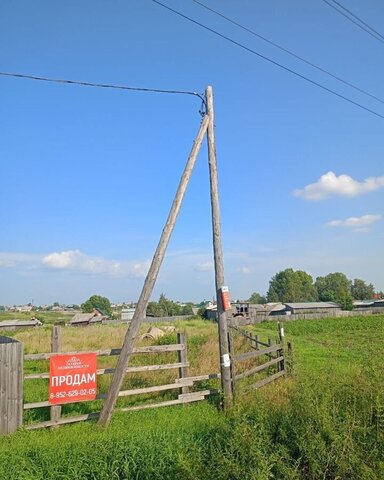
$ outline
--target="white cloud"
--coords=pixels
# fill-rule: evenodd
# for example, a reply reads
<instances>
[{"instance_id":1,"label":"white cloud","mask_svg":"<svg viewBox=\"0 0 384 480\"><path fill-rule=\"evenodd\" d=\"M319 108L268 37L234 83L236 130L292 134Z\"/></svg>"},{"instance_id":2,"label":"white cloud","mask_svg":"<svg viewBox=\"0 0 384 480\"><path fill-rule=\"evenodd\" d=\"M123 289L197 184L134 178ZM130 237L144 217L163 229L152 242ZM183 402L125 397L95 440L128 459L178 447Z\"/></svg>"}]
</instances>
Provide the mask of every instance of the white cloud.
<instances>
[{"instance_id":1,"label":"white cloud","mask_svg":"<svg viewBox=\"0 0 384 480\"><path fill-rule=\"evenodd\" d=\"M69 251L56 252L46 255L42 258L42 262L45 266L56 269L77 271L85 273L98 274L108 274L112 275L124 273L121 263L113 260L108 260L98 257L89 256L77 250L67 250Z\"/></svg>"},{"instance_id":2,"label":"white cloud","mask_svg":"<svg viewBox=\"0 0 384 480\"><path fill-rule=\"evenodd\" d=\"M368 231L367 226L368 226L382 219L384 217L379 214L367 214L360 217L350 217L344 220L334 220L329 222L325 225L332 227L343 227L352 228L359 231Z\"/></svg>"},{"instance_id":3,"label":"white cloud","mask_svg":"<svg viewBox=\"0 0 384 480\"><path fill-rule=\"evenodd\" d=\"M69 251L56 252L45 255L41 260L43 265L52 269L67 270L75 272L91 274L100 274L112 276L125 276L135 278L142 278L146 276L150 263L148 259L142 262L122 262L114 260L105 259L100 257L92 256L87 255L78 250L67 250Z\"/></svg>"},{"instance_id":4,"label":"white cloud","mask_svg":"<svg viewBox=\"0 0 384 480\"><path fill-rule=\"evenodd\" d=\"M238 274L239 273L244 274L246 275L251 273L252 271L252 269L247 266L243 266L237 269Z\"/></svg>"},{"instance_id":5,"label":"white cloud","mask_svg":"<svg viewBox=\"0 0 384 480\"><path fill-rule=\"evenodd\" d=\"M214 267L214 265L212 261L207 261L197 264L194 268L194 270L200 272L212 271Z\"/></svg>"},{"instance_id":6,"label":"white cloud","mask_svg":"<svg viewBox=\"0 0 384 480\"><path fill-rule=\"evenodd\" d=\"M376 177L370 177L360 182L355 180L348 175L344 174L337 176L331 171L319 177L321 178L315 183L309 184L302 189L298 189L293 192L295 196L314 201L321 200L333 196L352 197L380 189L384 187L384 176Z\"/></svg>"}]
</instances>

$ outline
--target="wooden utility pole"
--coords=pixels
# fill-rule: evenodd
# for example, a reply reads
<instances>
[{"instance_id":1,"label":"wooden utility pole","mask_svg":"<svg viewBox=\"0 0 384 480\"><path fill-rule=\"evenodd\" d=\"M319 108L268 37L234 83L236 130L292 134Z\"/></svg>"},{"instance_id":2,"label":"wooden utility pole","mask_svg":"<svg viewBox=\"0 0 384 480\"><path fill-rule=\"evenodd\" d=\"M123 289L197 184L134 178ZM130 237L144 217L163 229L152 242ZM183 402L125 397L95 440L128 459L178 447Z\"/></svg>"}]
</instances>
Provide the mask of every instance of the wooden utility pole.
<instances>
[{"instance_id":1,"label":"wooden utility pole","mask_svg":"<svg viewBox=\"0 0 384 480\"><path fill-rule=\"evenodd\" d=\"M215 278L217 306L219 340L222 392L223 390L224 409L228 409L232 404L233 397L232 392L231 374L228 335L227 315L223 306L221 290L224 285L224 271L221 237L220 211L219 204L217 167L214 128L214 120L213 97L212 87L208 86L206 89L207 114L209 121L207 132L210 180L211 203L212 213L213 246L214 252Z\"/></svg>"},{"instance_id":2,"label":"wooden utility pole","mask_svg":"<svg viewBox=\"0 0 384 480\"><path fill-rule=\"evenodd\" d=\"M189 182L197 156L209 124L209 117L205 116L202 122L192 148L169 214L150 267L144 283L142 291L132 319L129 327L127 331L108 394L103 406L99 419L98 424L104 426L108 424L112 415L124 377L125 371L130 357L132 353L141 322L145 315L146 309L162 262L184 197L185 192Z\"/></svg>"}]
</instances>

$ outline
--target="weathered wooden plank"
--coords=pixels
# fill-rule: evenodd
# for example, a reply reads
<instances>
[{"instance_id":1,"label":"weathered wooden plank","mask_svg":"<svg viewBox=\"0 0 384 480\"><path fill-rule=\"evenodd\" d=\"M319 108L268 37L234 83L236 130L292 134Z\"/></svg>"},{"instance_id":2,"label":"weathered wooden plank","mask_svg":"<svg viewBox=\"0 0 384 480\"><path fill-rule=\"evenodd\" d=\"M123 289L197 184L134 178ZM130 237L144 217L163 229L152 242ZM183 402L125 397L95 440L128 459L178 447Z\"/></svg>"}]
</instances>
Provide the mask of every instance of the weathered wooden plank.
<instances>
[{"instance_id":1,"label":"weathered wooden plank","mask_svg":"<svg viewBox=\"0 0 384 480\"><path fill-rule=\"evenodd\" d=\"M139 347L133 349L133 353L157 353L173 351L178 351L183 350L186 348L184 344L172 344L168 345L155 345L151 346Z\"/></svg>"},{"instance_id":2,"label":"weathered wooden plank","mask_svg":"<svg viewBox=\"0 0 384 480\"><path fill-rule=\"evenodd\" d=\"M154 345L150 346L138 347L133 349L133 353L160 353L164 352L177 351L185 349L185 345L181 344L173 344L169 345ZM85 351L63 352L63 354L68 355L74 355L86 353L96 353L97 356L113 356L120 355L122 349L116 348L110 349L91 351ZM61 354L58 353L40 353L36 354L30 354L24 355L24 360L28 361L33 360L47 360L53 356Z\"/></svg>"},{"instance_id":3,"label":"weathered wooden plank","mask_svg":"<svg viewBox=\"0 0 384 480\"><path fill-rule=\"evenodd\" d=\"M220 373L213 373L209 374L201 375L198 376L184 377L184 380L190 380L194 382L198 381L214 379L219 379L221 375ZM181 380L177 379L176 378L176 382L178 382Z\"/></svg>"},{"instance_id":4,"label":"weathered wooden plank","mask_svg":"<svg viewBox=\"0 0 384 480\"><path fill-rule=\"evenodd\" d=\"M205 391L197 392L186 394L181 394L178 399L167 401L162 402L154 404L148 404L131 407L118 408L117 410L125 412L128 411L135 411L145 409L157 408L195 402L198 401L205 400L205 397L211 393L210 389Z\"/></svg>"},{"instance_id":5,"label":"weathered wooden plank","mask_svg":"<svg viewBox=\"0 0 384 480\"><path fill-rule=\"evenodd\" d=\"M38 402L28 403L24 404L24 410L27 410L37 408L49 407L53 406L48 402L50 401L41 401L43 402ZM100 394L96 396L96 400L99 400L105 398L105 394ZM70 403L78 403L74 401L75 402L67 402L59 403L56 405L62 405ZM84 400L81 402L88 402L93 401L95 400Z\"/></svg>"},{"instance_id":6,"label":"weathered wooden plank","mask_svg":"<svg viewBox=\"0 0 384 480\"><path fill-rule=\"evenodd\" d=\"M241 354L239 354L234 357L236 362L237 361L242 361L268 354L275 352L281 349L281 345L277 344L264 349L251 351L252 352L248 352Z\"/></svg>"},{"instance_id":7,"label":"weathered wooden plank","mask_svg":"<svg viewBox=\"0 0 384 480\"><path fill-rule=\"evenodd\" d=\"M193 386L193 382L186 379L179 379L179 381L172 384L168 384L156 386L146 387L138 389L120 391L118 395L120 397L142 394L157 392L175 389L179 389L181 385L189 386Z\"/></svg>"},{"instance_id":8,"label":"weathered wooden plank","mask_svg":"<svg viewBox=\"0 0 384 480\"><path fill-rule=\"evenodd\" d=\"M99 412L90 413L78 416L67 417L61 418L57 421L47 421L38 423L28 424L24 426L25 429L30 430L50 427L54 426L67 424L79 422L81 421L97 419L99 416Z\"/></svg>"},{"instance_id":9,"label":"weathered wooden plank","mask_svg":"<svg viewBox=\"0 0 384 480\"><path fill-rule=\"evenodd\" d=\"M253 384L248 388L251 389L256 389L261 387L271 382L284 375L285 375L286 372L283 370L284 371L280 371Z\"/></svg>"},{"instance_id":10,"label":"weathered wooden plank","mask_svg":"<svg viewBox=\"0 0 384 480\"><path fill-rule=\"evenodd\" d=\"M277 364L282 361L284 357L282 356L281 356L277 358L269 361L261 365L259 365L248 370L242 373L236 375L236 379L241 379L264 370L265 369L276 364Z\"/></svg>"},{"instance_id":11,"label":"weathered wooden plank","mask_svg":"<svg viewBox=\"0 0 384 480\"><path fill-rule=\"evenodd\" d=\"M116 410L124 412L131 411L136 411L146 409L157 408L182 404L201 400L200 398L195 398L187 402L178 399L167 401L162 402L154 404L148 404L131 407L117 408Z\"/></svg>"},{"instance_id":12,"label":"weathered wooden plank","mask_svg":"<svg viewBox=\"0 0 384 480\"><path fill-rule=\"evenodd\" d=\"M174 389L178 389L182 386L193 386L193 381L189 378L184 378L180 379L177 379L177 383L161 385L129 390L121 391L119 393L119 397L135 395L170 390ZM28 403L24 404L24 411L29 409L47 407L52 406L48 401L38 402ZM100 394L96 396L96 400L104 399L107 396L104 394ZM64 404L69 402L63 402ZM94 401L92 400L86 400L89 401Z\"/></svg>"},{"instance_id":13,"label":"weathered wooden plank","mask_svg":"<svg viewBox=\"0 0 384 480\"><path fill-rule=\"evenodd\" d=\"M186 400L197 397L204 397L211 394L216 393L217 393L217 390L205 389L207 390L202 390L185 394L181 394L177 397L182 400Z\"/></svg>"},{"instance_id":14,"label":"weathered wooden plank","mask_svg":"<svg viewBox=\"0 0 384 480\"><path fill-rule=\"evenodd\" d=\"M61 353L67 355L72 355L92 353L96 353L97 356L114 356L120 354L121 349L104 349L106 350L86 351L79 351L65 352ZM36 354L28 354L24 355L24 360L27 361L47 360L54 356L61 355L58 353L38 353Z\"/></svg>"},{"instance_id":15,"label":"weathered wooden plank","mask_svg":"<svg viewBox=\"0 0 384 480\"><path fill-rule=\"evenodd\" d=\"M190 362L177 362L179 363L162 364L142 366L128 367L127 366L126 373L134 373L141 372L162 370L171 369L177 369L181 367L188 367ZM49 372L45 372L38 374L28 374L24 376L24 379L40 379L49 378ZM110 374L114 372L114 368L106 368L104 369L99 369L96 371L97 375Z\"/></svg>"}]
</instances>

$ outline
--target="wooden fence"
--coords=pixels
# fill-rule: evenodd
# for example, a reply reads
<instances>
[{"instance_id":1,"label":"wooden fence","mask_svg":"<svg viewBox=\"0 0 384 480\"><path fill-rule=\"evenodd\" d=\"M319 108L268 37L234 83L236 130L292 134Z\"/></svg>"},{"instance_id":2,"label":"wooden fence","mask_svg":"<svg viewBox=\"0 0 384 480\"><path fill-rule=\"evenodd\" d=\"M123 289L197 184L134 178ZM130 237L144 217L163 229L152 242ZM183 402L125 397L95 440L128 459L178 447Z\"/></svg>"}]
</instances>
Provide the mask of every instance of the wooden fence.
<instances>
[{"instance_id":1,"label":"wooden fence","mask_svg":"<svg viewBox=\"0 0 384 480\"><path fill-rule=\"evenodd\" d=\"M77 414L70 416L68 411L63 416L62 407L65 402L53 405L48 400L31 402L23 402L23 382L31 382L44 379L49 380L50 374L46 372L23 373L40 367L30 362L47 361L53 356L62 354L75 356L84 353L94 353L99 357L119 356L121 349L117 348L83 352L61 352L61 326L55 326L52 331L50 353L23 354L23 344L11 338L0 336L0 435L12 433L21 426L27 429L34 429L50 427L98 418L100 413L92 411L81 415ZM198 390L195 384L202 381L221 378L219 372L190 377L186 334L178 333L176 344L142 346L134 348L133 354L162 354L168 352L175 352L178 360L171 363L156 363L144 365L134 365L126 367L126 374L167 371L176 371L176 379L172 382L123 390L119 391L119 397L127 397L171 391L177 391L177 397L152 403L142 403L134 405L120 405L116 410L129 411L182 404L203 400L217 390L207 389ZM276 344L272 339L262 341L259 336L235 326L230 326L231 376L234 395L241 395L253 389L261 387L285 375L287 370L282 327L279 323L279 340ZM48 407L50 420L23 423L23 412ZM96 376L113 374L114 368L97 368ZM106 397L106 393L99 393L95 400L101 400ZM82 412L98 407L94 405L89 408L79 408ZM48 399L48 384L45 392Z\"/></svg>"},{"instance_id":2,"label":"wooden fence","mask_svg":"<svg viewBox=\"0 0 384 480\"><path fill-rule=\"evenodd\" d=\"M279 326L279 340L276 344L271 338L266 341L260 340L259 336L236 326L230 326L230 342L232 353L232 376L233 390L235 395L241 395L250 391L261 387L285 375L286 375L286 362L284 350L284 331L280 323ZM236 335L241 337L242 341L242 347L251 348L246 351L237 353L239 340L236 340ZM266 373L266 375L254 382L254 376L262 372ZM245 385L240 386L238 381L247 378L251 381Z\"/></svg>"},{"instance_id":3,"label":"wooden fence","mask_svg":"<svg viewBox=\"0 0 384 480\"><path fill-rule=\"evenodd\" d=\"M61 336L60 327L55 326L52 332L51 352L47 353L27 354L23 356L21 343L7 338L8 343L4 342L5 346L12 345L14 354L7 354L7 358L0 352L0 369L1 377L0 416L4 421L0 425L0 434L6 434L11 433L21 426L27 429L34 429L50 427L98 418L100 412L94 412L73 416L62 416L61 405L52 405L48 400L28 403L23 403L23 393L22 385L16 385L14 371L16 367L23 372L22 361L27 367L29 362L35 361L48 360L53 356L60 354L61 346ZM177 344L141 346L134 349L134 354L160 354L166 352L177 352L177 362L130 366L126 368L126 374L144 372L157 372L167 370L177 370L177 379L172 383L119 391L119 397L124 397L176 390L179 391L177 398L155 403L146 403L134 406L121 407L116 410L128 411L182 404L203 400L209 395L217 391L209 389L193 391L195 383L203 380L216 379L221 376L215 373L191 377L189 373L189 366L186 335L182 333L177 333ZM50 407L50 420L23 424L22 419L22 411ZM121 352L121 348L113 348L104 350L81 352L65 352L65 355L75 355L83 353L96 353L97 357L116 356ZM43 379L49 379L49 371L40 373L31 373L18 375L23 380L28 382ZM13 417L15 409L8 399L17 397L19 404L19 417L9 422L4 420ZM114 368L101 368L96 371L97 376L110 374L114 373ZM2 367L11 367L6 377L10 380L4 383L5 371ZM96 400L104 399L107 395L103 393L97 395ZM7 390L8 400L4 397ZM13 346L17 345L17 352Z\"/></svg>"}]
</instances>

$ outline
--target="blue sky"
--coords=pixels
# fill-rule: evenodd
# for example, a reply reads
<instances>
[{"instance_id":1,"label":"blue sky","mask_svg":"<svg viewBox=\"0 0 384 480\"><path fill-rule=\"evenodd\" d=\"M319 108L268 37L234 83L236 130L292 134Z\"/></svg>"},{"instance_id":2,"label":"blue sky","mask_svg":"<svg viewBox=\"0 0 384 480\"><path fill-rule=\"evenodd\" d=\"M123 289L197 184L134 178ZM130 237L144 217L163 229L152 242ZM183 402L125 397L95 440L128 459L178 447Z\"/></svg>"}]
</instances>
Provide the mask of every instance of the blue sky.
<instances>
[{"instance_id":1,"label":"blue sky","mask_svg":"<svg viewBox=\"0 0 384 480\"><path fill-rule=\"evenodd\" d=\"M233 298L247 298L255 291L266 293L271 276L288 267L307 271L314 277L336 271L374 283L377 290L384 290L383 261L384 219L383 119L346 102L192 24L148 0L61 2L4 0L0 5L0 71L141 87L203 91L208 84L214 87L225 277ZM2 179L0 193L0 304L67 302L80 303L96 292L115 302L137 300L200 121L198 99L192 96L151 94L48 83L0 76L0 151ZM321 1L204 0L208 6L380 98L384 98L383 44L365 33ZM197 301L214 296L214 286L207 153L204 143L152 298L162 293L172 299ZM384 116L384 105L309 67L209 12L192 1L164 0L164 3ZM344 5L378 30L384 23L384 10L379 0L366 3L344 0Z\"/></svg>"}]
</instances>

